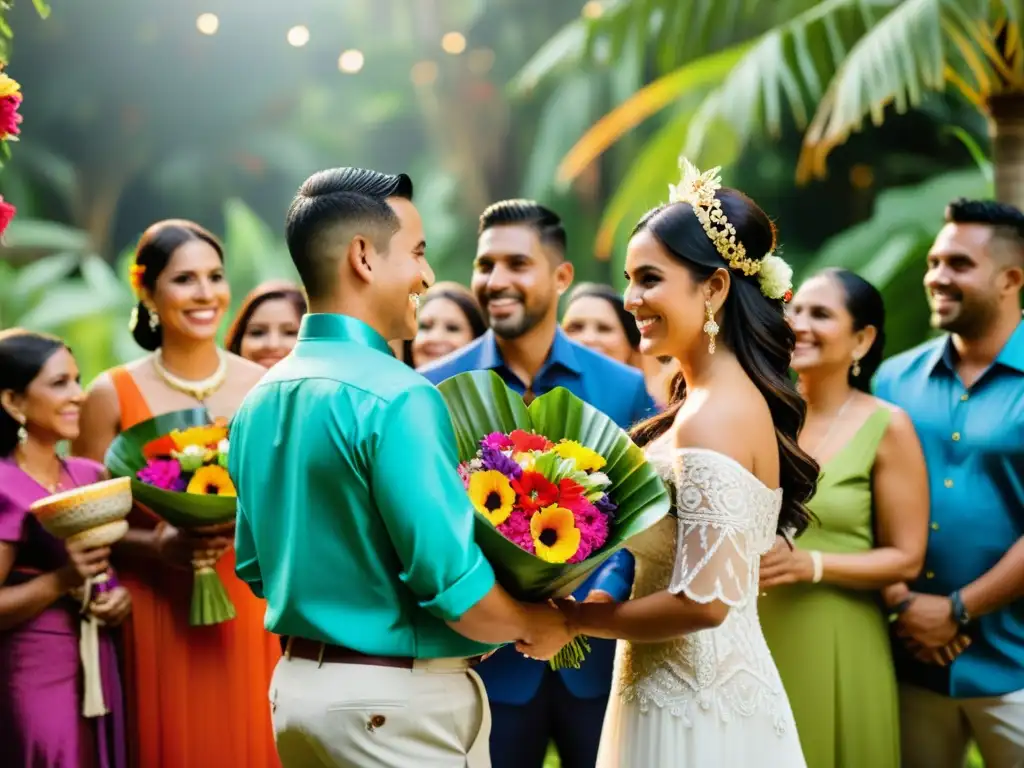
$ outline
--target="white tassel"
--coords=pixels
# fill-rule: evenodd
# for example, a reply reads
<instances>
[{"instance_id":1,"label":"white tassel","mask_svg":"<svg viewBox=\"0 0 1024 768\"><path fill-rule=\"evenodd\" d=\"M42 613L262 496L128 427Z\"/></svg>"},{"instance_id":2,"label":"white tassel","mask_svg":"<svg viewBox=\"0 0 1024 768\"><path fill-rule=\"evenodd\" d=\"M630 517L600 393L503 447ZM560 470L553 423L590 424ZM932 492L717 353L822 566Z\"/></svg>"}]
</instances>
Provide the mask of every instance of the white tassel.
<instances>
[{"instance_id":1,"label":"white tassel","mask_svg":"<svg viewBox=\"0 0 1024 768\"><path fill-rule=\"evenodd\" d=\"M80 655L83 671L83 716L91 718L105 715L109 713L104 701L99 655L99 639L98 632L99 622L94 616L83 613L80 629ZM85 583L83 593L83 611L87 611L92 591L92 579Z\"/></svg>"}]
</instances>

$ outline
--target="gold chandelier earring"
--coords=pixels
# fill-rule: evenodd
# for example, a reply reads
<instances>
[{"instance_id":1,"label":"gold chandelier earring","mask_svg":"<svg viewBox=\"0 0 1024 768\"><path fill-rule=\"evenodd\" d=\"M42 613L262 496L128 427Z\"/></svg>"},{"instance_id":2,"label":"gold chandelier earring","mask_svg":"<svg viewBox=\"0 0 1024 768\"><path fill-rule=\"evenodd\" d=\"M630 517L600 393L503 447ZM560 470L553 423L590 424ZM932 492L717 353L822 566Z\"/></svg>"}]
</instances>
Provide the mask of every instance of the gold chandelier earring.
<instances>
[{"instance_id":1,"label":"gold chandelier earring","mask_svg":"<svg viewBox=\"0 0 1024 768\"><path fill-rule=\"evenodd\" d=\"M706 298L705 305L706 315L707 319L703 327L704 332L708 335L709 339L708 349L708 353L712 355L716 352L716 337L720 329L714 318L714 311L710 300Z\"/></svg>"},{"instance_id":2,"label":"gold chandelier earring","mask_svg":"<svg viewBox=\"0 0 1024 768\"><path fill-rule=\"evenodd\" d=\"M860 377L861 371L860 362L859 358L854 358L851 369L851 373L854 378Z\"/></svg>"}]
</instances>

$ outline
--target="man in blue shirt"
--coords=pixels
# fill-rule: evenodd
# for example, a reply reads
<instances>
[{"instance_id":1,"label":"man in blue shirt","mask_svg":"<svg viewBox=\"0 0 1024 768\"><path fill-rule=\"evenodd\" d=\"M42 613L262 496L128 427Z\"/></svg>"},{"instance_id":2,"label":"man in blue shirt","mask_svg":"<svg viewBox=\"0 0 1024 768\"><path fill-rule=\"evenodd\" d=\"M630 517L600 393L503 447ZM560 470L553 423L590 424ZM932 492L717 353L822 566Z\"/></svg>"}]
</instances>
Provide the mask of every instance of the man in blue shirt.
<instances>
[{"instance_id":1,"label":"man in blue shirt","mask_svg":"<svg viewBox=\"0 0 1024 768\"><path fill-rule=\"evenodd\" d=\"M237 488L236 571L257 596L267 598L266 628L284 639L284 656L275 671L269 696L276 742L284 767L345 766L487 768L490 720L484 690L467 657L478 657L500 643L528 637L545 647L559 647L570 639L562 614L552 606L519 604L502 590L473 538L474 511L457 472L457 451L450 417L441 396L429 382L393 357L386 339L410 339L416 332L415 298L432 283L421 219L413 203L410 178L348 168L319 172L304 182L288 213L286 241L309 298L310 312L302 319L297 347L248 394L231 425L230 472Z\"/></svg>"},{"instance_id":2,"label":"man in blue shirt","mask_svg":"<svg viewBox=\"0 0 1024 768\"><path fill-rule=\"evenodd\" d=\"M481 216L477 254L471 283L491 329L469 345L421 371L434 384L465 371L491 369L527 401L562 386L600 410L624 428L653 413L654 407L641 373L569 340L558 327L558 299L573 281L573 266L566 259L566 234L557 214L531 200L508 200L491 205ZM610 687L614 647L613 641L590 639L592 652L579 670L551 671L547 663L526 659L507 646L479 666L492 706L491 756L495 768L540 768L550 739L555 739L564 768L593 768ZM618 552L574 593L577 600L627 600L632 584L633 560L627 551Z\"/></svg>"},{"instance_id":3,"label":"man in blue shirt","mask_svg":"<svg viewBox=\"0 0 1024 768\"><path fill-rule=\"evenodd\" d=\"M924 282L932 312L932 325L948 334L885 362L876 377L875 394L904 408L912 418L924 448L930 479L930 535L923 573L913 584L887 589L887 601L898 613L895 655L901 686L902 759L904 768L961 768L970 738L976 740L988 768L1024 767L1024 325L1021 321L1020 294L1024 277L1024 214L1010 205L959 199L946 209L946 222L931 249Z\"/></svg>"}]
</instances>

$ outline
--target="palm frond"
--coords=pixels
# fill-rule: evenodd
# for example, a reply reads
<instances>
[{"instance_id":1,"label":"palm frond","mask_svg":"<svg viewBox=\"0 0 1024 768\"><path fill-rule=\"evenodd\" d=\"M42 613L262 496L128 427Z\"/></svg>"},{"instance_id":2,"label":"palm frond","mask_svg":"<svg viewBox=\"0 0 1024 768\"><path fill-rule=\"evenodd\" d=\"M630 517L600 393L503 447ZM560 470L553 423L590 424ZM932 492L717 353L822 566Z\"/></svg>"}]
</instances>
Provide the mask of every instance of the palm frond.
<instances>
[{"instance_id":1,"label":"palm frond","mask_svg":"<svg viewBox=\"0 0 1024 768\"><path fill-rule=\"evenodd\" d=\"M899 114L920 105L927 92L942 91L950 83L977 104L1013 84L1015 75L995 46L987 22L1011 19L1002 0L908 0L901 3L876 24L858 41L834 76L806 134L797 172L798 181L824 175L826 158L832 149L846 141L850 134L861 129L867 116L876 126L882 122L890 104Z\"/></svg>"}]
</instances>

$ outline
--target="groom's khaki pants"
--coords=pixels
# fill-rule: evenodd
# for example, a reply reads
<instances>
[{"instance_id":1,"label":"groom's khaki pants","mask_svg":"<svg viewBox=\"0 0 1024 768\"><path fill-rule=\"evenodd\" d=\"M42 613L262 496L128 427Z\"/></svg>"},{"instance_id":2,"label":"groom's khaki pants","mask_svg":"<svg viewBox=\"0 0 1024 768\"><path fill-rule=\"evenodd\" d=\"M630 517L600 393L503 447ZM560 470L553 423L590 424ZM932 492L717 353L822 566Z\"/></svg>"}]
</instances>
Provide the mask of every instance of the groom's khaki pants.
<instances>
[{"instance_id":1,"label":"groom's khaki pants","mask_svg":"<svg viewBox=\"0 0 1024 768\"><path fill-rule=\"evenodd\" d=\"M324 663L291 657L280 659L273 676L269 696L277 750L284 768L490 768L489 746L490 724L489 706L481 679L460 658L417 661L413 669L338 663Z\"/></svg>"}]
</instances>

